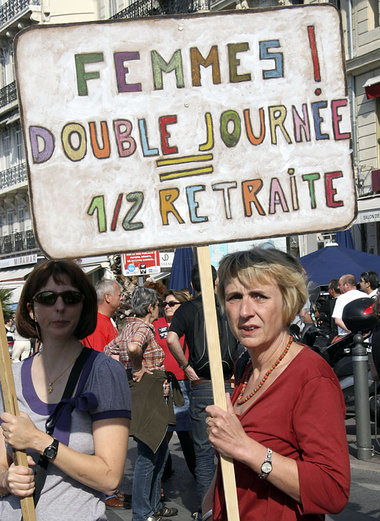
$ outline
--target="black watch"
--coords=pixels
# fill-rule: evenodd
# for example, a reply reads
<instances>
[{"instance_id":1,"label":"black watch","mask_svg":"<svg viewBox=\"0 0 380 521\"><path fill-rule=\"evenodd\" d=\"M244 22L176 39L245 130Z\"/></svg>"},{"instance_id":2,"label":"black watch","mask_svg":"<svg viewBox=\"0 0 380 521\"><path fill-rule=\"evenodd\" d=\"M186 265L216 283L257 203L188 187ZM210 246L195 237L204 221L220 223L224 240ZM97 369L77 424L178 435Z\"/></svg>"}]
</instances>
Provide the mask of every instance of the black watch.
<instances>
[{"instance_id":1,"label":"black watch","mask_svg":"<svg viewBox=\"0 0 380 521\"><path fill-rule=\"evenodd\" d=\"M266 457L262 465L261 466L261 472L262 473L257 476L262 479L266 479L272 470L272 464L271 460L272 456L272 450L268 447Z\"/></svg>"},{"instance_id":2,"label":"black watch","mask_svg":"<svg viewBox=\"0 0 380 521\"><path fill-rule=\"evenodd\" d=\"M44 457L49 461L53 461L57 455L59 442L57 439L53 439L53 442L47 447L45 449L43 453L43 457Z\"/></svg>"}]
</instances>

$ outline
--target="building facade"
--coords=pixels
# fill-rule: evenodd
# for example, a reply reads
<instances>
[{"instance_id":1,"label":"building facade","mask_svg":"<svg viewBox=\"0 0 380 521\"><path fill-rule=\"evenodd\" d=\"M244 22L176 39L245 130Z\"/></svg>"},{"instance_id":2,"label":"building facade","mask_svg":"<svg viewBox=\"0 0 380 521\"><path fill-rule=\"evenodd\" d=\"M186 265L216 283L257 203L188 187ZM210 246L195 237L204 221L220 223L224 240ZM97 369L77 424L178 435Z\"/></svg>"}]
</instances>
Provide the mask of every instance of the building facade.
<instances>
[{"instance_id":1,"label":"building facade","mask_svg":"<svg viewBox=\"0 0 380 521\"><path fill-rule=\"evenodd\" d=\"M379 0L342 0L341 5L346 57L346 70L351 102L353 134L353 161L357 187L358 199L358 216L352 229L354 235L356 248L375 254L380 254L380 91L380 20L379 16L380 4Z\"/></svg>"},{"instance_id":2,"label":"building facade","mask_svg":"<svg viewBox=\"0 0 380 521\"><path fill-rule=\"evenodd\" d=\"M15 35L25 27L35 24L75 22L94 20L99 18L98 4L96 0L9 0L0 2L0 282L1 286L13 290L13 300L17 302L24 279L42 255L35 240L30 210L25 158L23 148L14 67L13 42Z\"/></svg>"},{"instance_id":3,"label":"building facade","mask_svg":"<svg viewBox=\"0 0 380 521\"><path fill-rule=\"evenodd\" d=\"M288 5L325 3L320 0L133 0L0 0L0 274L0 284L13 285L16 270L19 281L31 269L40 255L34 236L30 211L25 159L23 148L14 69L13 40L18 31L29 25L129 18L167 14ZM380 189L380 132L379 128L380 110L380 47L379 0L338 0L331 2L341 11L346 58L346 67L353 122L353 161L359 199L359 215L353 227L356 248L373 253L379 253ZM304 254L316 249L334 235L314 235L290 238L291 250Z\"/></svg>"}]
</instances>

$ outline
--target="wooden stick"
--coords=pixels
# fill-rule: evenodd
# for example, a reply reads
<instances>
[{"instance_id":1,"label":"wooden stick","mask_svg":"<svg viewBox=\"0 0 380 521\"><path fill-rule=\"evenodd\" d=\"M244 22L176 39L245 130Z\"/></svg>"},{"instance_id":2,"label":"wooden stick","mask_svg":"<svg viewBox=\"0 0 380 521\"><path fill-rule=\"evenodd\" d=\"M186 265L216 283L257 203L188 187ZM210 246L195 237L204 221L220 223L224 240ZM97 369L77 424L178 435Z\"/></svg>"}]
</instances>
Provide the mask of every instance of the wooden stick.
<instances>
[{"instance_id":1,"label":"wooden stick","mask_svg":"<svg viewBox=\"0 0 380 521\"><path fill-rule=\"evenodd\" d=\"M14 415L19 415L19 411L10 359L9 352L1 303L0 301L0 380L5 411L6 411ZM33 496L28 496L30 497L21 498L20 501L22 511L23 521L36 521ZM16 465L28 466L27 457L25 451L15 450L13 452L13 458Z\"/></svg>"},{"instance_id":2,"label":"wooden stick","mask_svg":"<svg viewBox=\"0 0 380 521\"><path fill-rule=\"evenodd\" d=\"M200 276L202 301L203 305L205 319L209 361L211 374L214 403L225 410L227 407L226 403L225 390L219 339L219 334L216 311L214 285L212 278L211 266L208 246L197 247L197 253ZM232 459L221 456L221 466L228 521L240 521L239 513L234 468Z\"/></svg>"}]
</instances>

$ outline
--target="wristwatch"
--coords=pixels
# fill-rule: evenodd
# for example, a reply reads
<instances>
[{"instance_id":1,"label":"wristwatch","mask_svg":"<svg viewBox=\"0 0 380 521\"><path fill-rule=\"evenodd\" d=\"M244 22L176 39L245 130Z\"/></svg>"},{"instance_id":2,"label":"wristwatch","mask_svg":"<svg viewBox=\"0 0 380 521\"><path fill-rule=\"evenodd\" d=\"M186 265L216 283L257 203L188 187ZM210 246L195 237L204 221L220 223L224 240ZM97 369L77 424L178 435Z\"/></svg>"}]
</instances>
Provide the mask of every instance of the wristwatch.
<instances>
[{"instance_id":1,"label":"wristwatch","mask_svg":"<svg viewBox=\"0 0 380 521\"><path fill-rule=\"evenodd\" d=\"M59 441L57 439L53 439L53 442L47 447L45 449L43 453L43 458L44 456L47 460L52 461L54 460L57 454L58 450Z\"/></svg>"},{"instance_id":2,"label":"wristwatch","mask_svg":"<svg viewBox=\"0 0 380 521\"><path fill-rule=\"evenodd\" d=\"M266 457L262 465L261 466L261 472L262 473L257 476L261 479L266 479L272 470L272 464L271 460L272 456L272 450L268 447Z\"/></svg>"}]
</instances>

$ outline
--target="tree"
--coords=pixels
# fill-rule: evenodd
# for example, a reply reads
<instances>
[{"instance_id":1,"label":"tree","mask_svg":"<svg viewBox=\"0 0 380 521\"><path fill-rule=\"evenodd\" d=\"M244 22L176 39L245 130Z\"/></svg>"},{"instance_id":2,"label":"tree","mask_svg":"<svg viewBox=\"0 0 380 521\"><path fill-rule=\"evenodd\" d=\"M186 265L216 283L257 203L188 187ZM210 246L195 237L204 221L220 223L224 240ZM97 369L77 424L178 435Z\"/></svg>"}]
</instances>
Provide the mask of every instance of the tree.
<instances>
[{"instance_id":1,"label":"tree","mask_svg":"<svg viewBox=\"0 0 380 521\"><path fill-rule=\"evenodd\" d=\"M0 288L0 300L2 308L4 318L4 322L6 322L12 317L14 313L11 307L10 297L11 297L12 290L4 288Z\"/></svg>"}]
</instances>

